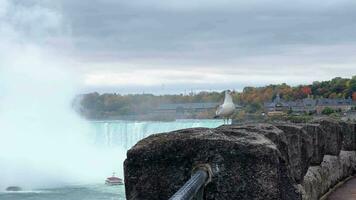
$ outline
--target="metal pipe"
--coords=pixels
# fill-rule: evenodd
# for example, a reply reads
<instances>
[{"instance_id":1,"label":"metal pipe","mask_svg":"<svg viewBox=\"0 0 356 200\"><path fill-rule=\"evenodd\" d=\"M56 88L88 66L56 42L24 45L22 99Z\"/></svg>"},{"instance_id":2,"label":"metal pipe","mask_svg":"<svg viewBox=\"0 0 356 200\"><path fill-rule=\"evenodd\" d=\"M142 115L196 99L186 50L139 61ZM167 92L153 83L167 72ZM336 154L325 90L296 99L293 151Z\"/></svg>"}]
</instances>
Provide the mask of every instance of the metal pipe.
<instances>
[{"instance_id":1,"label":"metal pipe","mask_svg":"<svg viewBox=\"0 0 356 200\"><path fill-rule=\"evenodd\" d=\"M193 174L189 180L168 200L190 200L194 198L195 196L199 196L201 200L203 196L204 185L206 184L209 179L209 174L206 170L202 169L197 169Z\"/></svg>"}]
</instances>

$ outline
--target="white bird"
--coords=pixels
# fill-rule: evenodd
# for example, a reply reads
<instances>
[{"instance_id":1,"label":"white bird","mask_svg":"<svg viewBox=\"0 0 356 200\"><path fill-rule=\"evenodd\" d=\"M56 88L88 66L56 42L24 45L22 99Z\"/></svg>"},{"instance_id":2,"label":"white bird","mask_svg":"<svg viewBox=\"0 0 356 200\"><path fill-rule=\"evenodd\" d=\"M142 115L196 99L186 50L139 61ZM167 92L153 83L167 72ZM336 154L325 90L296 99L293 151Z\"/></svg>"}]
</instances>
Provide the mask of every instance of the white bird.
<instances>
[{"instance_id":1,"label":"white bird","mask_svg":"<svg viewBox=\"0 0 356 200\"><path fill-rule=\"evenodd\" d=\"M229 118L234 114L235 110L235 104L233 102L231 95L229 91L225 91L225 96L224 103L217 108L216 112L216 116L214 118L222 117L224 120L224 125L225 123L225 119L227 119L227 123L229 123Z\"/></svg>"}]
</instances>

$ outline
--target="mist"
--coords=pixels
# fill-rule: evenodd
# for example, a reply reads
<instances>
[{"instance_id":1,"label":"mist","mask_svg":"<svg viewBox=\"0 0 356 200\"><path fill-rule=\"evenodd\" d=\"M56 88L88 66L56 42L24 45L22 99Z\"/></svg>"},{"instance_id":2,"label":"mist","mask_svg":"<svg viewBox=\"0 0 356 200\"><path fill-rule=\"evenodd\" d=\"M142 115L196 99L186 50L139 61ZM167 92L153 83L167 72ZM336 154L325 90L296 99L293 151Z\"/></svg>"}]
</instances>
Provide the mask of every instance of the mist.
<instances>
[{"instance_id":1,"label":"mist","mask_svg":"<svg viewBox=\"0 0 356 200\"><path fill-rule=\"evenodd\" d=\"M71 101L80 88L78 77L71 69L71 62L66 58L55 54L53 50L46 46L46 41L53 36L57 37L61 34L65 34L65 30L61 26L61 16L49 8L33 5L25 7L17 5L11 1L0 0L0 127L0 190L4 190L7 186L18 185L26 189L39 188L102 181L104 177L111 173L114 168L118 169L124 158L119 158L119 154L115 154L116 149L100 149L94 147L88 123L77 115L71 107ZM24 26L33 27L35 28L22 29L18 28ZM116 155L116 162L111 158Z\"/></svg>"}]
</instances>

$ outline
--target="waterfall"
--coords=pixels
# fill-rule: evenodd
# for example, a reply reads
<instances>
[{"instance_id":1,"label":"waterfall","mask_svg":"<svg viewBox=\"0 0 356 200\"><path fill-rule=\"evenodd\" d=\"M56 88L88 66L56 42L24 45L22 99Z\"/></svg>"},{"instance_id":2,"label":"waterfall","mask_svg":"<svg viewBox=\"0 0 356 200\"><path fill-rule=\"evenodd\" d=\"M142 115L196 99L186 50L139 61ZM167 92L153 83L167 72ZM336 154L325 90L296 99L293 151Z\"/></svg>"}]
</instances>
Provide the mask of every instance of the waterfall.
<instances>
[{"instance_id":1,"label":"waterfall","mask_svg":"<svg viewBox=\"0 0 356 200\"><path fill-rule=\"evenodd\" d=\"M93 147L98 151L100 156L106 156L100 161L106 164L99 169L110 175L113 171L120 177L124 177L123 170L123 163L126 157L126 151L134 145L140 140L149 136L150 135L158 133L168 132L181 129L199 127L214 128L223 124L223 120L195 120L191 119L189 120L180 120L169 122L147 121L125 121L121 120L115 121L93 121L90 123L92 132L87 136L91 142Z\"/></svg>"},{"instance_id":2,"label":"waterfall","mask_svg":"<svg viewBox=\"0 0 356 200\"><path fill-rule=\"evenodd\" d=\"M123 150L127 150L130 148L140 140L150 135L157 133L168 132L181 129L197 127L201 127L214 128L218 126L223 124L223 120L178 120L171 122L153 122L149 121L145 122L129 121L93 121L91 124L93 128L94 132L92 133L93 140L95 144L102 147L115 148L122 148Z\"/></svg>"},{"instance_id":3,"label":"waterfall","mask_svg":"<svg viewBox=\"0 0 356 200\"><path fill-rule=\"evenodd\" d=\"M103 183L106 177L115 172L119 177L123 178L123 163L126 157L126 151L140 140L150 135L157 133L167 132L180 129L198 127L204 127L213 128L223 124L223 120L178 120L173 122L125 121L96 121L87 123L86 128L77 132L62 132L69 124L43 124L43 131L38 132L28 129L30 134L18 134L14 135L19 139L10 144L18 144L23 145L23 149L15 151L17 146L14 146L13 151L0 152L0 162L2 169L0 172L2 179L0 182L0 191L10 185L18 185L26 189L32 189L50 187L62 186L74 184L92 184Z\"/></svg>"}]
</instances>

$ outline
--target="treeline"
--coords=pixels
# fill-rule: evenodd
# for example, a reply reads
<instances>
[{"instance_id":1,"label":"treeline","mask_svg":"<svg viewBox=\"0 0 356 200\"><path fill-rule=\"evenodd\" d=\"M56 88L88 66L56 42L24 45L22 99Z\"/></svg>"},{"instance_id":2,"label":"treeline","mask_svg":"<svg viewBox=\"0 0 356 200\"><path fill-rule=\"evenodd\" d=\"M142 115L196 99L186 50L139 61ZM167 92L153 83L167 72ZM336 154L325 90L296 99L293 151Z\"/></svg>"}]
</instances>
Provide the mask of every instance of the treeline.
<instances>
[{"instance_id":1,"label":"treeline","mask_svg":"<svg viewBox=\"0 0 356 200\"><path fill-rule=\"evenodd\" d=\"M263 87L245 87L241 95L240 101L244 103L259 103L270 100L278 93L280 94L283 99L288 100L293 100L305 98L311 95L315 98L347 98L352 97L353 93L356 92L356 76L353 76L352 79L342 78L338 77L333 79L329 81L321 81L323 82L316 81L309 85L301 85L294 87L292 87L286 84L275 85L271 85Z\"/></svg>"},{"instance_id":2,"label":"treeline","mask_svg":"<svg viewBox=\"0 0 356 200\"><path fill-rule=\"evenodd\" d=\"M175 95L163 95L157 96L150 94L135 94L123 95L112 93L100 94L95 92L87 94L80 95L79 112L86 117L92 119L101 119L112 118L116 116L122 116L146 114L151 112L152 108L157 108L160 104L173 103L213 102L221 102L225 93L221 92L200 92L196 94L191 93L188 95L179 94ZM234 102L245 107L245 111L252 113L262 110L263 102L270 101L279 93L282 99L289 100L293 100L305 98L309 96L316 98L347 98L351 97L356 101L356 76L354 76L350 79L337 77L329 81L315 82L309 85L301 85L293 87L286 84L270 85L262 87L245 87L242 92L232 91Z\"/></svg>"},{"instance_id":3,"label":"treeline","mask_svg":"<svg viewBox=\"0 0 356 200\"><path fill-rule=\"evenodd\" d=\"M78 97L80 100L80 104L79 112L86 117L92 119L99 119L112 118L116 116L122 116L137 115L148 114L155 108L162 104L171 103L182 103L205 102L217 102L221 101L224 96L224 93L214 92L201 92L197 94L193 94L185 95L181 94L177 95L165 95L157 96L150 94L136 94L122 95L114 93L110 93L100 94L96 92L93 93L85 94Z\"/></svg>"}]
</instances>

